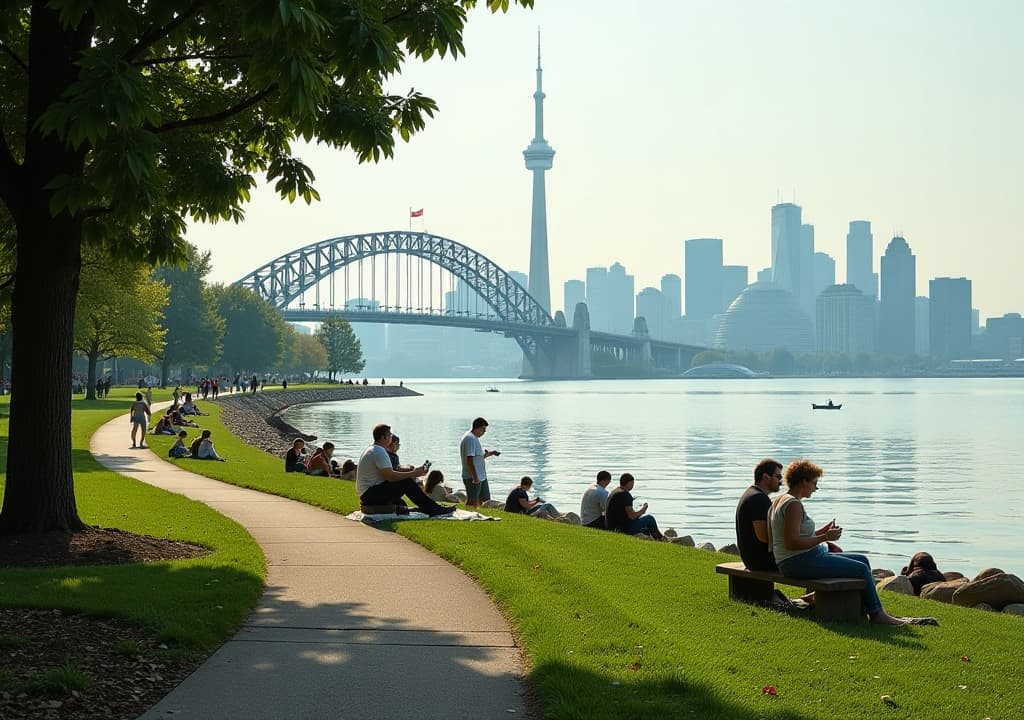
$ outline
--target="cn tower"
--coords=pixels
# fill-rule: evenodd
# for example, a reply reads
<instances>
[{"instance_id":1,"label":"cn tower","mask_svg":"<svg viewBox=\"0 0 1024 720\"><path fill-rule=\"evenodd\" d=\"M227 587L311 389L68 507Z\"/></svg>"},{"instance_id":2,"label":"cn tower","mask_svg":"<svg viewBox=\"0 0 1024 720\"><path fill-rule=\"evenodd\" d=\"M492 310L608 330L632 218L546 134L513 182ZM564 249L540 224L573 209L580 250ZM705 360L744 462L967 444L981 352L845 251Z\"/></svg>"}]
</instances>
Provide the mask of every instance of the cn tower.
<instances>
[{"instance_id":1,"label":"cn tower","mask_svg":"<svg viewBox=\"0 0 1024 720\"><path fill-rule=\"evenodd\" d=\"M542 90L542 76L540 42L540 34L538 30L538 47L536 77L536 90L533 96L535 101L535 135L531 143L523 152L526 167L533 175L532 215L531 228L531 247L528 286L529 293L549 314L551 310L546 209L545 172L552 167L555 152L544 138L543 127L543 101L545 96Z\"/></svg>"}]
</instances>

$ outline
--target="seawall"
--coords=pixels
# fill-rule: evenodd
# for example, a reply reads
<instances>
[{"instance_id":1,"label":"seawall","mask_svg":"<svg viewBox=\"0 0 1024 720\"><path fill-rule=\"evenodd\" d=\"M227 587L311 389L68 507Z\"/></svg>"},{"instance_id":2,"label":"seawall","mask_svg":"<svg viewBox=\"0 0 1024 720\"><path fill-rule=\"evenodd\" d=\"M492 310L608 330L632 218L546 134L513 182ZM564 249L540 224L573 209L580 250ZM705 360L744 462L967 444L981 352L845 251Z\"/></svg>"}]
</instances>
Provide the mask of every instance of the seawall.
<instances>
[{"instance_id":1,"label":"seawall","mask_svg":"<svg viewBox=\"0 0 1024 720\"><path fill-rule=\"evenodd\" d=\"M332 387L252 393L221 394L216 402L222 407L221 420L227 429L248 444L278 456L284 456L295 437L302 437L308 441L316 440L315 436L306 434L280 419L280 413L294 405L374 398L415 396L422 395L406 387L371 385L341 385Z\"/></svg>"}]
</instances>

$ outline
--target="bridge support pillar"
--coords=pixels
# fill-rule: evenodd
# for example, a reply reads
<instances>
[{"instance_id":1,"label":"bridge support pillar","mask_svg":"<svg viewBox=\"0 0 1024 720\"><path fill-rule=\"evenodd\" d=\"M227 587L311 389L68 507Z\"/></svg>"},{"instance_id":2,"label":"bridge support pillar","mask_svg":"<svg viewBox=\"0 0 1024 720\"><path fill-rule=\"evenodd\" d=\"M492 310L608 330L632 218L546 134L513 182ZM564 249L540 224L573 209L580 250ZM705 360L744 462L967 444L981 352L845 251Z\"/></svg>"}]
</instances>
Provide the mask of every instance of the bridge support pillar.
<instances>
[{"instance_id":1,"label":"bridge support pillar","mask_svg":"<svg viewBox=\"0 0 1024 720\"><path fill-rule=\"evenodd\" d=\"M588 310L584 303L578 303L574 314L573 325L575 332L571 335L554 336L547 344L538 344L538 351L533 362L524 356L523 377L537 379L588 379L592 377L590 327Z\"/></svg>"}]
</instances>

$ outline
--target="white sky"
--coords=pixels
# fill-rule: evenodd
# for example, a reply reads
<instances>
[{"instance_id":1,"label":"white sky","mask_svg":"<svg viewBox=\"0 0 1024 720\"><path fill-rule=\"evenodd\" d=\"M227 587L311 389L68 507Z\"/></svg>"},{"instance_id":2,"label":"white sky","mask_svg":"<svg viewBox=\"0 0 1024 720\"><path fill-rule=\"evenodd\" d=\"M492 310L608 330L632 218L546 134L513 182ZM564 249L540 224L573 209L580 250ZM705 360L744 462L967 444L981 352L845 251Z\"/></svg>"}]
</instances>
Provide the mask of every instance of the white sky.
<instances>
[{"instance_id":1,"label":"white sky","mask_svg":"<svg viewBox=\"0 0 1024 720\"><path fill-rule=\"evenodd\" d=\"M845 238L849 219L870 219L875 237L875 267L894 231L903 233L917 258L919 296L935 276L968 276L983 318L1024 309L1021 283L1024 200L1024 0L771 0L645 0L629 3L580 0L537 0L537 9L495 16L474 10L466 33L467 58L411 64L390 88L400 93L412 86L435 98L442 109L425 131L397 148L395 160L360 166L352 155L309 146L297 152L315 171L321 203L288 205L267 188L255 193L244 223L194 226L188 240L213 251L213 281L231 282L288 250L335 236L408 227L408 207L425 208L424 223L413 225L471 246L508 270L528 270L531 179L520 154L532 137L536 29L543 32L545 135L557 153L547 177L552 309L561 308L563 280L585 277L585 267L621 261L635 277L637 292L670 271L683 276L683 240L693 237L723 237L726 264L749 264L752 276L770 261L770 205L795 199L816 229L816 248L836 257L838 281L845 279Z\"/></svg>"}]
</instances>

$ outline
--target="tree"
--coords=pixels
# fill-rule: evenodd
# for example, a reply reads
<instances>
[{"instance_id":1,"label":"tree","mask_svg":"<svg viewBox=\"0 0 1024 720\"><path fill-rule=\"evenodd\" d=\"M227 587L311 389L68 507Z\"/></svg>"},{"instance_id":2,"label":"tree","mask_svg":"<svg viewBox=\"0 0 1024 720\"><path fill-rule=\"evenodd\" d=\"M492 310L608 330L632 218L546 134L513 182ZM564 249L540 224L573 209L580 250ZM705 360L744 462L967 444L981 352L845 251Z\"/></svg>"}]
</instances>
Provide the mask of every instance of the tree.
<instances>
[{"instance_id":1,"label":"tree","mask_svg":"<svg viewBox=\"0 0 1024 720\"><path fill-rule=\"evenodd\" d=\"M795 366L795 361L791 352L784 348L775 348L768 353L766 360L766 365L771 373L775 375L791 375Z\"/></svg>"},{"instance_id":2,"label":"tree","mask_svg":"<svg viewBox=\"0 0 1024 720\"><path fill-rule=\"evenodd\" d=\"M161 388L167 385L170 366L176 364L209 366L219 358L225 327L224 319L218 314L215 299L205 286L203 279L210 271L210 252L200 253L195 246L185 243L186 259L184 265L164 265L156 269L155 276L167 285L170 293L163 324L166 330L165 346L161 361Z\"/></svg>"},{"instance_id":3,"label":"tree","mask_svg":"<svg viewBox=\"0 0 1024 720\"><path fill-rule=\"evenodd\" d=\"M225 328L221 360L232 372L247 371L265 371L277 366L282 357L288 329L281 315L270 303L246 288L233 286L214 286L212 290L217 302L217 311L224 320Z\"/></svg>"},{"instance_id":4,"label":"tree","mask_svg":"<svg viewBox=\"0 0 1024 720\"><path fill-rule=\"evenodd\" d=\"M465 54L462 35L473 0L362 0L253 2L248 0L8 0L0 4L0 240L16 248L16 277L12 299L13 371L18 384L33 390L12 396L5 496L0 517L0 533L83 529L75 508L71 456L69 387L73 349L73 317L80 278L82 244L104 246L112 255L153 263L185 260L182 237L187 217L195 221L240 220L257 177L265 176L284 199L317 199L312 170L291 153L296 138L352 151L361 162L391 157L398 138L408 141L437 109L433 100L415 91L394 95L384 88L409 59ZM507 10L511 2L531 7L533 0L484 0L492 11Z\"/></svg>"},{"instance_id":5,"label":"tree","mask_svg":"<svg viewBox=\"0 0 1024 720\"><path fill-rule=\"evenodd\" d=\"M326 369L328 365L328 357L324 347L315 336L298 333L293 329L286 343L285 356L282 366L286 373L307 373L311 375L318 370Z\"/></svg>"},{"instance_id":6,"label":"tree","mask_svg":"<svg viewBox=\"0 0 1024 720\"><path fill-rule=\"evenodd\" d=\"M360 342L348 322L339 315L332 315L324 320L317 332L316 337L326 352L327 360L326 368L329 373L329 378L334 381L336 373L357 373L362 371L365 366Z\"/></svg>"},{"instance_id":7,"label":"tree","mask_svg":"<svg viewBox=\"0 0 1024 720\"><path fill-rule=\"evenodd\" d=\"M143 263L124 260L113 261L97 249L88 249L83 254L83 267L74 326L74 345L88 360L87 399L94 399L97 362L119 355L132 357L151 363L163 350L165 331L161 324L168 297L167 287L161 282L152 278L152 269Z\"/></svg>"},{"instance_id":8,"label":"tree","mask_svg":"<svg viewBox=\"0 0 1024 720\"><path fill-rule=\"evenodd\" d=\"M690 364L691 368L707 364L725 362L727 357L725 352L718 350L712 350L711 349L701 351L694 356Z\"/></svg>"}]
</instances>

